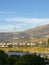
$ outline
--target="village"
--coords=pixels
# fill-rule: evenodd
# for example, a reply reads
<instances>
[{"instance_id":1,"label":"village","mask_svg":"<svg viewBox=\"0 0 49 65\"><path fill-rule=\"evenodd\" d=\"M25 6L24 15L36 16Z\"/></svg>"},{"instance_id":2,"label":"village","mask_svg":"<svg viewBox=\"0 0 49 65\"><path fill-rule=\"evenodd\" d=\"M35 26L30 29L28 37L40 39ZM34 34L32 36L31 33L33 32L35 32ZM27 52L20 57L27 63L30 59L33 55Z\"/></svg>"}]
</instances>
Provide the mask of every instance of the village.
<instances>
[{"instance_id":1,"label":"village","mask_svg":"<svg viewBox=\"0 0 49 65\"><path fill-rule=\"evenodd\" d=\"M34 42L30 43L32 42L28 43L30 42L0 42L0 47L35 47L42 46L40 47L45 46L46 46L48 45L44 42L37 42L39 43Z\"/></svg>"}]
</instances>

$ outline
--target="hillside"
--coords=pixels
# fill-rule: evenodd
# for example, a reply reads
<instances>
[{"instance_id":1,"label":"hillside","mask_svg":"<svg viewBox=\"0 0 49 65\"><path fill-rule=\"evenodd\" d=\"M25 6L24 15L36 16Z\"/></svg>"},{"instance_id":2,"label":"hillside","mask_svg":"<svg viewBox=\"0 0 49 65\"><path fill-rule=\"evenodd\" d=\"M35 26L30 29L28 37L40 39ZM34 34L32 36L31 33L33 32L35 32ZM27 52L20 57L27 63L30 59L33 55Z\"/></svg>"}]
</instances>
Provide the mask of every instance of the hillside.
<instances>
[{"instance_id":1,"label":"hillside","mask_svg":"<svg viewBox=\"0 0 49 65\"><path fill-rule=\"evenodd\" d=\"M6 38L8 41L11 40L16 37L18 40L19 42L21 40L26 41L27 39L27 41L34 38L34 39L38 39L49 38L49 24L45 25L44 25L33 28L22 32L12 33L14 32L0 32L0 41L5 41Z\"/></svg>"},{"instance_id":2,"label":"hillside","mask_svg":"<svg viewBox=\"0 0 49 65\"><path fill-rule=\"evenodd\" d=\"M34 38L38 38L49 37L49 24L45 25L44 25L36 27L32 29L30 29L26 31L25 32L29 34L31 35L29 36L32 36Z\"/></svg>"}]
</instances>

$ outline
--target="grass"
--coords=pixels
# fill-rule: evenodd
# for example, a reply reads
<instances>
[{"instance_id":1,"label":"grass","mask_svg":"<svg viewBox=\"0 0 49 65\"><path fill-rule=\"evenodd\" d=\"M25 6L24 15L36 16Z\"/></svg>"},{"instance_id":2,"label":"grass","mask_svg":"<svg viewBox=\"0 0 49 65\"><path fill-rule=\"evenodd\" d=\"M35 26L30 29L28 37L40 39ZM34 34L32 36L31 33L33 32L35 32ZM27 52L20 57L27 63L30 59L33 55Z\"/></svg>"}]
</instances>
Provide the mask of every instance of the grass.
<instances>
[{"instance_id":1,"label":"grass","mask_svg":"<svg viewBox=\"0 0 49 65\"><path fill-rule=\"evenodd\" d=\"M24 51L35 52L47 53L49 53L49 48L37 47L32 47L34 48L28 47L17 47L15 48L0 48L0 50L7 51Z\"/></svg>"}]
</instances>

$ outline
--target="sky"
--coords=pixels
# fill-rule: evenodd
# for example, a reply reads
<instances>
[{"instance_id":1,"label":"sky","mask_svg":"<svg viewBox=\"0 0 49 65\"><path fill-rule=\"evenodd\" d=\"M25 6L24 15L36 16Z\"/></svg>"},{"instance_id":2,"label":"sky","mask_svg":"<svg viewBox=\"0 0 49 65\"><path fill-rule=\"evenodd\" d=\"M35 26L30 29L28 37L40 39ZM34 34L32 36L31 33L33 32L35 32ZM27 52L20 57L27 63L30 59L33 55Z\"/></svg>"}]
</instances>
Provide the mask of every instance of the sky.
<instances>
[{"instance_id":1,"label":"sky","mask_svg":"<svg viewBox=\"0 0 49 65\"><path fill-rule=\"evenodd\" d=\"M16 31L22 31L33 28L37 26L46 25L44 24L49 24L49 0L0 0L0 32L10 32L14 31L15 27L16 29Z\"/></svg>"}]
</instances>

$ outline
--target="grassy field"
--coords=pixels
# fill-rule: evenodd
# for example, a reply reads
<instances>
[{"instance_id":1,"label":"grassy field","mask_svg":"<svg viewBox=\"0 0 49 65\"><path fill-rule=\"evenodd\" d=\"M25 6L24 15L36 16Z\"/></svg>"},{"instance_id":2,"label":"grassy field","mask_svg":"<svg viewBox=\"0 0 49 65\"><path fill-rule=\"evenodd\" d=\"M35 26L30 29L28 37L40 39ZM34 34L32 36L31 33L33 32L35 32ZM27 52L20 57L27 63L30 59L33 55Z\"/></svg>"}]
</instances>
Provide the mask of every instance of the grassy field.
<instances>
[{"instance_id":1,"label":"grassy field","mask_svg":"<svg viewBox=\"0 0 49 65\"><path fill-rule=\"evenodd\" d=\"M35 52L47 53L49 53L49 48L35 47L31 48L29 47L25 48L27 47L18 47L16 48L0 48L0 50L9 51L24 51Z\"/></svg>"}]
</instances>

